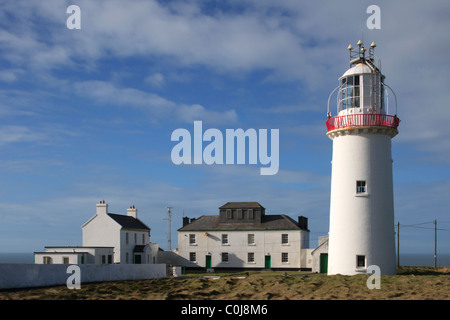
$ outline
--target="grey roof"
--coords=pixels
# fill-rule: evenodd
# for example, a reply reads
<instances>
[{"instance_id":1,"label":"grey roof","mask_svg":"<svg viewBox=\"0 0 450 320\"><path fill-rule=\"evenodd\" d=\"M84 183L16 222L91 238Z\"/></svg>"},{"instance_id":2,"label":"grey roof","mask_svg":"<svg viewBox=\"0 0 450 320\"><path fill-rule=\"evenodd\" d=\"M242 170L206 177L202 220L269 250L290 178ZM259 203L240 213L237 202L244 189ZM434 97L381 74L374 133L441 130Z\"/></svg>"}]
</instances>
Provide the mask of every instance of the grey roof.
<instances>
[{"instance_id":1,"label":"grey roof","mask_svg":"<svg viewBox=\"0 0 450 320\"><path fill-rule=\"evenodd\" d=\"M265 208L262 206L257 202L229 202L227 203L219 208L219 209L234 208Z\"/></svg>"},{"instance_id":2,"label":"grey roof","mask_svg":"<svg viewBox=\"0 0 450 320\"><path fill-rule=\"evenodd\" d=\"M133 252L144 252L145 248L145 245L136 245L134 248Z\"/></svg>"},{"instance_id":3,"label":"grey roof","mask_svg":"<svg viewBox=\"0 0 450 320\"><path fill-rule=\"evenodd\" d=\"M150 230L150 228L140 221L140 220L130 216L117 214L109 213L108 212L108 216L109 216L123 227L123 228L130 229Z\"/></svg>"},{"instance_id":4,"label":"grey roof","mask_svg":"<svg viewBox=\"0 0 450 320\"><path fill-rule=\"evenodd\" d=\"M281 215L266 215L261 217L261 222L234 222L220 223L220 219L219 216L202 216L196 219L192 222L177 230L180 231L230 231L259 230L301 230L296 221L289 217L283 214Z\"/></svg>"}]
</instances>

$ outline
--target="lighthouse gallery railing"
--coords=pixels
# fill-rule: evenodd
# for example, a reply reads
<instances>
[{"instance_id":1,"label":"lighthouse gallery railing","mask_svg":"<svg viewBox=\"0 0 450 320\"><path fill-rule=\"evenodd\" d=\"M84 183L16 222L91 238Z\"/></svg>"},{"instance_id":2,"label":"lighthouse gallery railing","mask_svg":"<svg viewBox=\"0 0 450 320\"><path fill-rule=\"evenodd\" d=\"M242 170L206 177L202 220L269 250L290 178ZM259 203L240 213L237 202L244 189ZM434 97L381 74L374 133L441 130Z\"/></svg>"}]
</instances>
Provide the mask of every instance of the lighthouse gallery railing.
<instances>
[{"instance_id":1,"label":"lighthouse gallery railing","mask_svg":"<svg viewBox=\"0 0 450 320\"><path fill-rule=\"evenodd\" d=\"M398 117L396 116L381 114L355 114L351 115L337 116L327 120L326 123L327 129L328 131L345 128L364 127L387 127L397 129L400 121Z\"/></svg>"}]
</instances>

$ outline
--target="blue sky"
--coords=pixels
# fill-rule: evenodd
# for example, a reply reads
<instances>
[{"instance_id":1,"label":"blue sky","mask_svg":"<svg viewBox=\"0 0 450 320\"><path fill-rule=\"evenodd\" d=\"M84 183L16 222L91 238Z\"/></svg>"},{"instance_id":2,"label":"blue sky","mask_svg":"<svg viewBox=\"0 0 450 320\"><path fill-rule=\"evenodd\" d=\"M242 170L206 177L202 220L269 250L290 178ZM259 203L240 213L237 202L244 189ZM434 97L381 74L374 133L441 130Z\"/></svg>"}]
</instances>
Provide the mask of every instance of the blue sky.
<instances>
[{"instance_id":1,"label":"blue sky","mask_svg":"<svg viewBox=\"0 0 450 320\"><path fill-rule=\"evenodd\" d=\"M258 201L272 214L284 213L296 219L300 215L308 216L312 245L317 244L317 237L328 234L328 224L332 142L326 136L327 98L349 65L347 46L361 39L368 46L373 40L388 84L398 97L399 134L393 139L395 218L401 225L401 251L426 253L434 250L434 219L438 223L438 252L450 254L450 160L449 58L450 43L449 1L376 1L381 10L381 30L368 30L366 8L375 1L284 1L249 0L245 1L101 1L21 0L1 2L0 10L0 252L38 252L48 245L81 245L81 225L95 214L95 204L105 199L111 212L124 214L130 205L137 206L139 218L151 228L151 240L167 248L167 206L173 207L172 247L176 247L176 229L181 226L183 212L190 217L218 213L218 207L229 201ZM280 129L280 170L275 176L259 175L260 165L173 165L170 156L172 148L171 133L179 127L193 131L193 120L202 120L204 129ZM67 6L77 4L81 10L81 30L70 30L66 28Z\"/></svg>"}]
</instances>

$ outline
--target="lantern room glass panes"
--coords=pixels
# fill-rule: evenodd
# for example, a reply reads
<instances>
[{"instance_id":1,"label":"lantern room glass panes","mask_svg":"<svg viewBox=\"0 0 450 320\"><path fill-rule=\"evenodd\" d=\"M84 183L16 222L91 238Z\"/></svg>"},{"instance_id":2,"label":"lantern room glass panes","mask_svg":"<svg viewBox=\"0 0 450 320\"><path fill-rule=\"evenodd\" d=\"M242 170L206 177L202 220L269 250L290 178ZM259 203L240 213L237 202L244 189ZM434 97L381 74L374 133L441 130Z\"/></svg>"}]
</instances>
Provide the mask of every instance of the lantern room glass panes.
<instances>
[{"instance_id":1,"label":"lantern room glass panes","mask_svg":"<svg viewBox=\"0 0 450 320\"><path fill-rule=\"evenodd\" d=\"M348 109L349 108L360 108L360 100L361 96L360 89L360 75L353 75L342 79L340 84L339 97L339 111Z\"/></svg>"}]
</instances>

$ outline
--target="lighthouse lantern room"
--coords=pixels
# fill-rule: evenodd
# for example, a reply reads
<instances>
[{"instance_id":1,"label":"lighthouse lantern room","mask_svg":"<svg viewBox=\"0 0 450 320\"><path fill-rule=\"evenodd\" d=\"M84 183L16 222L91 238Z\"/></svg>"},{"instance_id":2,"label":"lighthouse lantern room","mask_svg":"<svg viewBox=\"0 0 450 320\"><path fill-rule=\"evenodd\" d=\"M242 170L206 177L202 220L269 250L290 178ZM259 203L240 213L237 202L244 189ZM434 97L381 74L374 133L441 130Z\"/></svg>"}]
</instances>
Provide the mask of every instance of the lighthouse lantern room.
<instances>
[{"instance_id":1,"label":"lighthouse lantern room","mask_svg":"<svg viewBox=\"0 0 450 320\"><path fill-rule=\"evenodd\" d=\"M395 93L384 82L385 77L381 72L380 64L374 54L375 45L373 42L368 51L359 40L356 51L350 44L348 48L350 55L350 67L339 79L339 84L330 95L328 100L327 121L327 135L333 142L330 211L328 274L341 274L352 275L366 272L369 265L379 266L381 274L396 274L395 259L394 211L391 140L398 132L399 119L397 115L397 104ZM336 92L336 115L332 116L330 105L331 98ZM389 105L389 92L394 98L394 104Z\"/></svg>"}]
</instances>

